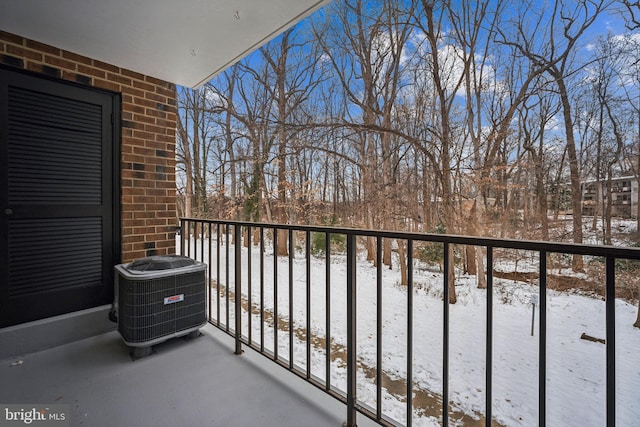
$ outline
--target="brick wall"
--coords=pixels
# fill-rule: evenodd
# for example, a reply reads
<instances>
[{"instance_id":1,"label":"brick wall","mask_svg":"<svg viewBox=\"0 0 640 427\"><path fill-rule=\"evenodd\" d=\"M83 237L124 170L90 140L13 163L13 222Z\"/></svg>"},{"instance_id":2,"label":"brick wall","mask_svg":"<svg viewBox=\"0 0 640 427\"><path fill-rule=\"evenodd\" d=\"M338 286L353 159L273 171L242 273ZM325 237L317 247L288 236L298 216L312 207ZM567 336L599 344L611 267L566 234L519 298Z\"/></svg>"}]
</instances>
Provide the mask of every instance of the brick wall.
<instances>
[{"instance_id":1,"label":"brick wall","mask_svg":"<svg viewBox=\"0 0 640 427\"><path fill-rule=\"evenodd\" d=\"M0 63L10 66L122 94L121 179L122 261L126 262L140 257L175 253L176 200L175 169L176 88L173 84L24 38L0 30Z\"/></svg>"}]
</instances>

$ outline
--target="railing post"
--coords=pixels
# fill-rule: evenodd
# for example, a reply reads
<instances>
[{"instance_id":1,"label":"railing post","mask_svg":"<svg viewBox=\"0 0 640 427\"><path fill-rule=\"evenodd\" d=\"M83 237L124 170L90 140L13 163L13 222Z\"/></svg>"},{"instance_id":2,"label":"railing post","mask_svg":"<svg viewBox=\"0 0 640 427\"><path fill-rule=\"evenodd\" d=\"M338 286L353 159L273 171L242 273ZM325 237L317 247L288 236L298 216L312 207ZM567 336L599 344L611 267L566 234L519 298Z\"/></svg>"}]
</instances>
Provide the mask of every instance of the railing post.
<instances>
[{"instance_id":1,"label":"railing post","mask_svg":"<svg viewBox=\"0 0 640 427\"><path fill-rule=\"evenodd\" d=\"M217 222L216 231L216 326L220 327L221 321L221 312L220 295L221 273L221 256L220 252L221 244L221 224ZM227 290L225 287L225 293Z\"/></svg>"},{"instance_id":2,"label":"railing post","mask_svg":"<svg viewBox=\"0 0 640 427\"><path fill-rule=\"evenodd\" d=\"M182 255L189 257L190 257L190 234L191 222L188 220L184 220L183 225L182 235L183 241Z\"/></svg>"},{"instance_id":3,"label":"railing post","mask_svg":"<svg viewBox=\"0 0 640 427\"><path fill-rule=\"evenodd\" d=\"M539 260L539 298L540 302L539 309L540 313L539 320L539 393L538 401L539 403L538 414L538 427L546 427L546 384L547 370L546 365L547 345L546 341L547 327L547 265L547 251L540 251Z\"/></svg>"},{"instance_id":4,"label":"railing post","mask_svg":"<svg viewBox=\"0 0 640 427\"><path fill-rule=\"evenodd\" d=\"M330 242L331 234L327 231L325 234L325 257L326 255L325 264L325 312L326 314L325 325L325 389L328 393L331 389L331 251Z\"/></svg>"},{"instance_id":5,"label":"railing post","mask_svg":"<svg viewBox=\"0 0 640 427\"><path fill-rule=\"evenodd\" d=\"M382 238L378 235L376 238L376 322L376 418L379 422L382 418L382 372L383 361L382 354L382 349L383 341L382 337L383 331L383 312L382 308L383 300L382 262Z\"/></svg>"},{"instance_id":6,"label":"railing post","mask_svg":"<svg viewBox=\"0 0 640 427\"><path fill-rule=\"evenodd\" d=\"M185 228L186 230L185 224L185 220L181 218L180 223L180 236L181 240L180 249L180 255L184 256L185 254L185 249L184 245L185 241Z\"/></svg>"},{"instance_id":7,"label":"railing post","mask_svg":"<svg viewBox=\"0 0 640 427\"><path fill-rule=\"evenodd\" d=\"M237 225L234 225L234 239L235 243L234 254L235 295L234 299L235 305L235 354L238 355L242 354L241 335L242 322L241 321L242 308L241 299L241 256L242 244L241 226Z\"/></svg>"},{"instance_id":8,"label":"railing post","mask_svg":"<svg viewBox=\"0 0 640 427\"><path fill-rule=\"evenodd\" d=\"M274 350L273 357L274 361L278 362L278 342L279 326L278 303L278 254L277 250L278 246L278 228L273 226L273 256L274 260L273 273L273 315L274 323L273 327L274 335L274 345L273 343Z\"/></svg>"},{"instance_id":9,"label":"railing post","mask_svg":"<svg viewBox=\"0 0 640 427\"><path fill-rule=\"evenodd\" d=\"M487 266L486 311L486 357L485 361L486 365L485 371L486 385L485 408L485 426L491 427L492 423L492 408L493 386L492 378L493 362L493 271L494 267L493 254L493 246L487 246Z\"/></svg>"},{"instance_id":10,"label":"railing post","mask_svg":"<svg viewBox=\"0 0 640 427\"><path fill-rule=\"evenodd\" d=\"M449 276L446 272L443 276L443 382L442 405L442 426L448 426L449 424L449 346L449 317L450 313L449 300L450 296L449 289ZM450 267L449 248L449 242L443 242L443 252L444 256L443 263L443 271L448 272Z\"/></svg>"},{"instance_id":11,"label":"railing post","mask_svg":"<svg viewBox=\"0 0 640 427\"><path fill-rule=\"evenodd\" d=\"M606 390L606 427L615 427L616 423L616 380L615 321L615 257L606 257L606 288L605 292L606 326Z\"/></svg>"},{"instance_id":12,"label":"railing post","mask_svg":"<svg viewBox=\"0 0 640 427\"><path fill-rule=\"evenodd\" d=\"M225 307L225 327L227 333L231 330L230 325L230 251L229 225L227 222L224 227L225 241Z\"/></svg>"},{"instance_id":13,"label":"railing post","mask_svg":"<svg viewBox=\"0 0 640 427\"><path fill-rule=\"evenodd\" d=\"M406 426L411 427L413 424L413 264L413 242L410 238L407 242L407 255L406 259L407 265L407 392L407 405L406 409L407 413L407 419Z\"/></svg>"},{"instance_id":14,"label":"railing post","mask_svg":"<svg viewBox=\"0 0 640 427\"><path fill-rule=\"evenodd\" d=\"M347 235L347 276L346 280L347 288L347 422L346 427L356 427L356 409L355 405L356 399L356 382L357 378L356 349L356 330L357 326L356 297L356 239L355 235L351 233Z\"/></svg>"},{"instance_id":15,"label":"railing post","mask_svg":"<svg viewBox=\"0 0 640 427\"><path fill-rule=\"evenodd\" d=\"M248 335L247 339L250 346L252 345L252 311L253 307L252 296L252 259L251 248L252 246L251 225L247 226L246 234L248 242L247 243L247 275L248 289L247 293L248 299L248 317L247 321L248 325ZM244 241L242 245L244 247Z\"/></svg>"},{"instance_id":16,"label":"railing post","mask_svg":"<svg viewBox=\"0 0 640 427\"><path fill-rule=\"evenodd\" d=\"M212 318L212 279L213 275L212 262L212 224L210 221L208 224L208 263L207 270L208 268L207 285L207 297L208 317L208 321L211 322Z\"/></svg>"},{"instance_id":17,"label":"railing post","mask_svg":"<svg viewBox=\"0 0 640 427\"><path fill-rule=\"evenodd\" d=\"M294 286L293 269L294 249L293 244L293 229L289 227L288 232L288 275L289 293L288 297L289 301L289 324L288 328L289 338L289 369L293 369L294 363L294 323L293 319L294 315L293 304L293 290Z\"/></svg>"},{"instance_id":18,"label":"railing post","mask_svg":"<svg viewBox=\"0 0 640 427\"><path fill-rule=\"evenodd\" d=\"M306 379L310 380L312 375L311 364L311 359L312 355L311 348L311 233L307 230L305 233L305 259L306 269L305 273L306 279Z\"/></svg>"}]
</instances>

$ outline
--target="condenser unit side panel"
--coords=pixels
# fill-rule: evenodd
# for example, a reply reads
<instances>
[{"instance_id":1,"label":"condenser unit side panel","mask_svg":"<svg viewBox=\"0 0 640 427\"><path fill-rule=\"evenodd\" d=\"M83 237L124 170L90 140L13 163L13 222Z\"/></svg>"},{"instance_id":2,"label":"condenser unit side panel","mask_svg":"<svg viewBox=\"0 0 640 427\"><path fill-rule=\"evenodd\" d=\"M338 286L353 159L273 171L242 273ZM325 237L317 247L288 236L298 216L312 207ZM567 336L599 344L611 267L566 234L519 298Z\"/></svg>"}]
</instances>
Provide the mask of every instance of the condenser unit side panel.
<instances>
[{"instance_id":1,"label":"condenser unit side panel","mask_svg":"<svg viewBox=\"0 0 640 427\"><path fill-rule=\"evenodd\" d=\"M206 321L206 285L204 272L192 273L176 277L176 295L184 295L184 300L175 304L175 329L177 332L185 330L197 325L203 325Z\"/></svg>"}]
</instances>

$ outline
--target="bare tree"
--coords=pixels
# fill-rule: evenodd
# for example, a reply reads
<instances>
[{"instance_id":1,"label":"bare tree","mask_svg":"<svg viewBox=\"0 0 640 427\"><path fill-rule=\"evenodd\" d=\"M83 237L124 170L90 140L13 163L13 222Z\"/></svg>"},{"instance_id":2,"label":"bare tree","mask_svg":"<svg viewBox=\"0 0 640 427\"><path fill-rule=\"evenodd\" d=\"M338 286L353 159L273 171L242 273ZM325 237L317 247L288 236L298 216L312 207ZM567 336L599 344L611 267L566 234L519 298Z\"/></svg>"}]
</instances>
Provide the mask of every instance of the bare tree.
<instances>
[{"instance_id":1,"label":"bare tree","mask_svg":"<svg viewBox=\"0 0 640 427\"><path fill-rule=\"evenodd\" d=\"M207 201L209 176L208 172L209 158L212 147L212 123L211 114L213 108L208 97L209 90L206 86L198 90L182 89L179 98L177 125L177 162L185 182L184 191L184 216L190 216L207 217L209 206Z\"/></svg>"},{"instance_id":2,"label":"bare tree","mask_svg":"<svg viewBox=\"0 0 640 427\"><path fill-rule=\"evenodd\" d=\"M620 162L620 157L623 150L626 131L626 124L630 122L620 107L623 99L616 95L617 76L619 60L619 55L623 53L611 38L601 40L599 49L601 53L595 62L596 71L595 76L595 87L598 101L601 106L599 124L606 121L607 125L600 125L598 129L598 135L601 139L605 127L611 129L611 144L606 156L602 159L607 176L606 186L607 202L605 213L605 228L603 240L604 244L612 244L611 218L613 197L611 191L614 166Z\"/></svg>"},{"instance_id":3,"label":"bare tree","mask_svg":"<svg viewBox=\"0 0 640 427\"><path fill-rule=\"evenodd\" d=\"M335 5L334 14L342 27L341 31L327 31L327 27L317 22L314 29L317 40L333 68L335 77L340 83L344 96L347 125L354 131L352 140L358 148L365 223L368 228L393 228L390 221L394 178L392 135L384 130L392 126L394 109L400 88L404 47L410 34L409 13L395 2L388 0L381 1L378 9L373 12L363 0L354 0ZM385 238L383 251L385 264L391 266L391 241ZM376 261L374 240L370 237L367 241L368 259Z\"/></svg>"},{"instance_id":4,"label":"bare tree","mask_svg":"<svg viewBox=\"0 0 640 427\"><path fill-rule=\"evenodd\" d=\"M296 149L291 145L305 125L299 120L305 116L296 114L308 99L310 94L322 80L319 75L317 67L319 52L305 45L304 40L296 39L297 34L294 27L283 33L280 37L260 49L261 55L268 67L269 73L262 83L270 94L275 106L270 119L274 124L275 139L277 146L276 160L277 164L277 210L279 222L287 223L295 218L295 189L293 185L292 170L288 167L287 158L291 151ZM288 239L286 230L281 230L282 235L279 236L277 250L279 255L288 255Z\"/></svg>"},{"instance_id":5,"label":"bare tree","mask_svg":"<svg viewBox=\"0 0 640 427\"><path fill-rule=\"evenodd\" d=\"M443 222L447 232L453 232L455 226L452 214L454 210L451 173L451 148L453 144L453 128L451 122L451 117L453 110L453 99L465 80L461 77L452 79L451 68L444 67L443 60L440 54L440 43L443 32L441 18L445 15L436 13L436 4L423 0L421 4L424 18L416 20L418 26L423 32L427 40L429 61L429 72L433 86L437 126L431 127L431 131L438 142L439 148L441 196L442 200ZM455 289L455 268L454 263L450 263L447 271L449 287L449 303L454 304L457 300ZM449 258L454 260L452 244L449 248ZM471 65L467 62L464 66L466 70Z\"/></svg>"},{"instance_id":6,"label":"bare tree","mask_svg":"<svg viewBox=\"0 0 640 427\"><path fill-rule=\"evenodd\" d=\"M548 184L545 180L547 173L545 146L547 142L546 138L546 129L549 123L559 110L559 106L557 102L543 86L538 86L537 95L529 97L522 105L520 123L523 130L523 148L528 152L533 164L535 181L536 214L537 220L541 225L542 240L549 240L549 230L548 213L547 192ZM542 84L545 80L540 80Z\"/></svg>"},{"instance_id":7,"label":"bare tree","mask_svg":"<svg viewBox=\"0 0 640 427\"><path fill-rule=\"evenodd\" d=\"M520 14L520 18L515 23L516 39L509 39L503 31L503 42L516 48L524 58L530 61L533 66L543 71L551 77L555 83L562 108L572 193L573 242L582 243L582 223L581 178L578 155L575 141L572 108L567 79L573 75L572 60L579 40L589 27L596 21L597 17L612 4L607 0L581 0L568 5L560 0L555 0L550 9L551 13L547 14L546 7L537 7L532 3L525 4L528 12ZM574 255L572 265L573 269L577 271L584 269L582 256ZM529 17L533 17L533 25L529 26Z\"/></svg>"},{"instance_id":8,"label":"bare tree","mask_svg":"<svg viewBox=\"0 0 640 427\"><path fill-rule=\"evenodd\" d=\"M627 24L627 28L631 30L635 30L640 28L640 1L636 0L637 1L627 0L622 0L621 2L625 9L622 14L625 19Z\"/></svg>"},{"instance_id":9,"label":"bare tree","mask_svg":"<svg viewBox=\"0 0 640 427\"><path fill-rule=\"evenodd\" d=\"M437 154L438 177L441 197L442 222L448 233L456 233L462 220L462 200L460 188L456 191L453 173L460 167L467 137L471 140L473 147L473 167L478 168L481 162L482 130L484 125L481 113L482 96L486 88L487 59L489 55L488 47L493 34L502 2L452 2L435 2L422 0L416 11L416 29L425 36L424 56L420 58L425 61L432 93L432 124L427 126L428 133L427 138L434 141ZM454 266L452 262L448 271L450 303L456 303ZM464 106L459 106L455 100L460 92L466 93ZM480 210L475 209L473 220L479 223ZM445 28L453 28L445 41ZM469 259L479 259L482 253L478 252ZM449 257L453 259L453 246ZM422 147L430 152L432 147ZM483 275L485 271L479 271L478 275Z\"/></svg>"}]
</instances>

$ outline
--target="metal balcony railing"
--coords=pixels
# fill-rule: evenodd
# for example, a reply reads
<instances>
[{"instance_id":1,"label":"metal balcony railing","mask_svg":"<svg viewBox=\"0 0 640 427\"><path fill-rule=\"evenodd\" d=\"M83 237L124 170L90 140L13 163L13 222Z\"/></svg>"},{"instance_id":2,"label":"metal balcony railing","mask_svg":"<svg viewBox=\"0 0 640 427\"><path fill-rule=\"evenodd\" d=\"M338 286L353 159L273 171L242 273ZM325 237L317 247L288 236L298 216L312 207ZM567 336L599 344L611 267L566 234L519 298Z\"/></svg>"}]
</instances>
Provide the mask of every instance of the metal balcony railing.
<instances>
[{"instance_id":1,"label":"metal balcony railing","mask_svg":"<svg viewBox=\"0 0 640 427\"><path fill-rule=\"evenodd\" d=\"M536 319L534 305L531 334L537 326L537 403L533 412L537 426L546 426L548 417L547 383L549 376L547 355L548 341L548 297L549 271L559 262L570 264L571 255L579 255L602 266L605 281L601 285L605 308L604 350L605 380L604 424L608 427L616 426L616 264L622 260L640 260L640 249L432 234L194 219L182 218L179 248L182 254L207 263L209 267L208 321L235 338L235 354L241 354L244 345L258 352L346 404L347 426L355 426L358 412L383 425L412 425L416 419L417 390L434 401L421 408L421 414L436 418L439 425L464 425L465 414L451 401L450 379L452 372L450 354L451 310L448 274L425 269L420 254L435 252L440 272L447 272L453 262L449 248L480 247L486 268L484 355L484 390L484 410L471 415L475 425L503 425L494 419L495 356L494 347L495 313L497 260L517 256L522 260L525 253L537 268L533 273L531 302L538 305L539 314ZM414 368L415 348L417 338L414 320L418 314L414 299L421 291L416 276L426 272L440 281L441 324L432 326L441 338L441 386L436 394L426 390ZM402 310L404 321L402 342L385 343L384 332L390 320L383 315L387 292L382 254L384 239L391 239L396 258L406 266L405 285L392 284L404 298ZM373 360L363 361L359 353L357 332L369 326ZM403 406L404 416L393 416L385 411L385 401L392 387ZM375 259L368 262L361 257L366 240L375 245ZM359 307L357 289L370 294L375 306ZM384 353L392 346L401 346L397 360L388 360ZM365 268L376 278L356 285ZM335 332L335 320L346 324L346 331ZM275 255L284 238L287 255ZM373 325L363 325L363 314L375 320ZM393 376L384 370L390 365L396 367ZM336 298L336 291L344 292L345 301ZM324 264L319 274L318 263Z\"/></svg>"}]
</instances>

